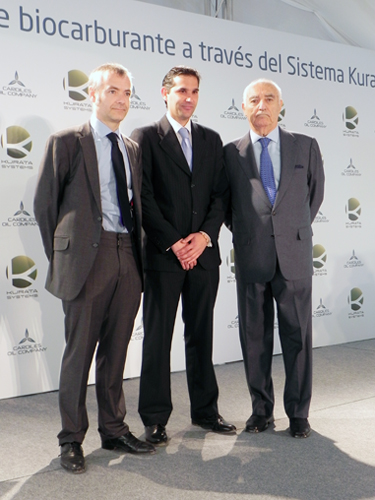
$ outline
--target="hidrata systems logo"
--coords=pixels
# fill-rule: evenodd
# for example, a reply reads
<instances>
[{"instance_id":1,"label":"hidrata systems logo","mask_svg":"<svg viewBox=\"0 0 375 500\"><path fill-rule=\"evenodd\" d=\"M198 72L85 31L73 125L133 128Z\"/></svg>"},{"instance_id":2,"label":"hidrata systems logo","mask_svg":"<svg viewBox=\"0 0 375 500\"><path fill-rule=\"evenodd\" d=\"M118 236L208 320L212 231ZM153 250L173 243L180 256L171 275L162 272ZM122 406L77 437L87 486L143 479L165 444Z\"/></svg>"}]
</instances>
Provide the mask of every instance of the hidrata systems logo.
<instances>
[{"instance_id":1,"label":"hidrata systems logo","mask_svg":"<svg viewBox=\"0 0 375 500\"><path fill-rule=\"evenodd\" d=\"M352 158L351 157L349 163L347 166L341 174L343 176L353 177L354 176L361 176L361 174L360 172L353 163Z\"/></svg>"},{"instance_id":2,"label":"hidrata systems logo","mask_svg":"<svg viewBox=\"0 0 375 500\"><path fill-rule=\"evenodd\" d=\"M351 256L348 260L344 266L344 268L354 268L363 267L364 265L360 259L359 259L355 253L355 252L354 248Z\"/></svg>"},{"instance_id":3,"label":"hidrata systems logo","mask_svg":"<svg viewBox=\"0 0 375 500\"><path fill-rule=\"evenodd\" d=\"M30 215L30 213L26 210L22 201L21 200L18 210L14 213L12 217L8 217L7 220L2 222L2 227L13 227L36 226L37 223L34 217Z\"/></svg>"},{"instance_id":4,"label":"hidrata systems logo","mask_svg":"<svg viewBox=\"0 0 375 500\"><path fill-rule=\"evenodd\" d=\"M13 356L30 354L38 352L44 352L48 349L41 344L36 342L30 335L27 328L23 337L17 345L13 346L12 350L7 352L8 356Z\"/></svg>"},{"instance_id":5,"label":"hidrata systems logo","mask_svg":"<svg viewBox=\"0 0 375 500\"><path fill-rule=\"evenodd\" d=\"M3 169L33 169L33 163L26 158L31 152L33 144L31 137L28 131L22 127L18 126L9 126L1 136L1 145L10 159L1 160L1 165Z\"/></svg>"},{"instance_id":6,"label":"hidrata systems logo","mask_svg":"<svg viewBox=\"0 0 375 500\"><path fill-rule=\"evenodd\" d=\"M234 283L236 282L235 275L235 264L234 249L232 248L229 253L229 254L226 258L226 262L228 270L229 268L230 273L227 277L227 283Z\"/></svg>"},{"instance_id":7,"label":"hidrata systems logo","mask_svg":"<svg viewBox=\"0 0 375 500\"><path fill-rule=\"evenodd\" d=\"M314 276L325 276L327 275L327 271L325 267L327 260L327 253L325 249L322 245L318 244L316 244L313 248L313 258Z\"/></svg>"},{"instance_id":8,"label":"hidrata systems logo","mask_svg":"<svg viewBox=\"0 0 375 500\"><path fill-rule=\"evenodd\" d=\"M344 111L342 117L344 124L346 128L343 132L344 137L345 136L354 137L359 137L359 134L357 130L359 119L357 111L354 107L350 106L347 106Z\"/></svg>"},{"instance_id":9,"label":"hidrata systems logo","mask_svg":"<svg viewBox=\"0 0 375 500\"><path fill-rule=\"evenodd\" d=\"M350 289L348 297L348 302L350 309L350 311L348 315L349 319L353 319L361 317L364 317L363 306L364 300L363 293L361 289L357 287Z\"/></svg>"},{"instance_id":10,"label":"hidrata systems logo","mask_svg":"<svg viewBox=\"0 0 375 500\"><path fill-rule=\"evenodd\" d=\"M359 200L355 198L350 198L345 206L345 212L349 221L350 222L346 222L346 229L361 229L362 225L359 219L361 215L362 210L361 205Z\"/></svg>"},{"instance_id":11,"label":"hidrata systems logo","mask_svg":"<svg viewBox=\"0 0 375 500\"><path fill-rule=\"evenodd\" d=\"M71 101L64 101L63 105L65 110L80 111L92 111L91 103L88 98L89 93L88 86L88 78L86 74L79 70L70 70L64 78L63 81L63 86L65 90L66 90Z\"/></svg>"},{"instance_id":12,"label":"hidrata systems logo","mask_svg":"<svg viewBox=\"0 0 375 500\"><path fill-rule=\"evenodd\" d=\"M236 106L234 98L232 98L230 106L224 111L220 114L220 118L224 119L239 120L246 120L247 118L240 109Z\"/></svg>"},{"instance_id":13,"label":"hidrata systems logo","mask_svg":"<svg viewBox=\"0 0 375 500\"><path fill-rule=\"evenodd\" d=\"M317 114L316 110L315 108L313 114L304 124L305 127L326 128L326 126L322 120L321 120Z\"/></svg>"},{"instance_id":14,"label":"hidrata systems logo","mask_svg":"<svg viewBox=\"0 0 375 500\"><path fill-rule=\"evenodd\" d=\"M35 283L38 274L35 262L29 256L15 256L10 262L6 268L6 277L13 287L17 289L17 291L6 291L7 299L37 297L38 293L36 289L32 287Z\"/></svg>"},{"instance_id":15,"label":"hidrata systems logo","mask_svg":"<svg viewBox=\"0 0 375 500\"><path fill-rule=\"evenodd\" d=\"M133 86L132 89L132 93L130 99L130 109L149 110L150 110L150 106L147 105L136 92L135 86Z\"/></svg>"},{"instance_id":16,"label":"hidrata systems logo","mask_svg":"<svg viewBox=\"0 0 375 500\"><path fill-rule=\"evenodd\" d=\"M26 88L25 84L21 80L17 71L16 70L13 79L6 85L2 86L0 91L0 95L3 95L9 97L17 97L36 98L38 94L34 94L30 88Z\"/></svg>"}]
</instances>

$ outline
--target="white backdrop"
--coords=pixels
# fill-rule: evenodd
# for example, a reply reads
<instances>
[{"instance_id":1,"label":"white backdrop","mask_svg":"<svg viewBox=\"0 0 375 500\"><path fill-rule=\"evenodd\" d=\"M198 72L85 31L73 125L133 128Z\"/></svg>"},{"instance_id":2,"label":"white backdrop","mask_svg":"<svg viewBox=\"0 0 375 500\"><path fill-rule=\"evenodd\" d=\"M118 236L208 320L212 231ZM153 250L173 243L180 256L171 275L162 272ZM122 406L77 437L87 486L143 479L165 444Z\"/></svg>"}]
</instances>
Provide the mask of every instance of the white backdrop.
<instances>
[{"instance_id":1,"label":"white backdrop","mask_svg":"<svg viewBox=\"0 0 375 500\"><path fill-rule=\"evenodd\" d=\"M52 3L46 0L2 0L0 8L0 36L2 51L2 69L0 79L0 136L0 398L52 390L58 387L59 366L64 344L63 316L60 302L43 289L47 266L32 208L39 162L48 136L56 130L88 121L91 109L86 92L87 76L93 68L106 61L117 61L127 66L135 77L131 108L121 130L129 135L134 128L160 118L165 110L160 94L161 81L165 73L176 64L192 65L202 73L200 101L193 119L217 130L225 143L245 133L249 126L241 111L242 90L253 79L261 77L273 78L282 87L285 106L279 126L315 136L321 146L326 172L326 198L314 225L314 250L313 311L314 347L373 337L375 282L374 200L375 160L375 83L374 52L277 32L131 1L108 0L104 5L95 5L90 1L70 2ZM220 241L222 254L221 279L215 315L214 362L219 363L241 359L238 332L233 254L230 233L223 227ZM137 318L126 365L125 377L139 376L143 332L141 310ZM172 354L172 370L184 369L182 320L178 316ZM275 352L281 351L276 334Z\"/></svg>"}]
</instances>

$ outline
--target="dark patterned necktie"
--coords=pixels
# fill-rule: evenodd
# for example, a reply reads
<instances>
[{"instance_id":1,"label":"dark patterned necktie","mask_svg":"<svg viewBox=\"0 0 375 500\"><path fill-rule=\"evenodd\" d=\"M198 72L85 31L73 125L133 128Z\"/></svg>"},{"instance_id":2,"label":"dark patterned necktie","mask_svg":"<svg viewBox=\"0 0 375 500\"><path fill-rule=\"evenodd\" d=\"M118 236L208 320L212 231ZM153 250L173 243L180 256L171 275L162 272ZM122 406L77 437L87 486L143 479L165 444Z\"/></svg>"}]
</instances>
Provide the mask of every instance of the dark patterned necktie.
<instances>
[{"instance_id":1,"label":"dark patterned necktie","mask_svg":"<svg viewBox=\"0 0 375 500\"><path fill-rule=\"evenodd\" d=\"M262 150L260 158L260 175L264 188L269 199L273 206L275 200L276 194L276 186L275 182L272 162L268 150L269 138L261 138L259 141L262 147Z\"/></svg>"},{"instance_id":2,"label":"dark patterned necktie","mask_svg":"<svg viewBox=\"0 0 375 500\"><path fill-rule=\"evenodd\" d=\"M123 156L118 144L118 135L112 132L107 135L112 144L111 156L116 180L116 187L121 216L121 222L127 229L129 233L133 230L134 225L130 207L127 184L126 173Z\"/></svg>"}]
</instances>

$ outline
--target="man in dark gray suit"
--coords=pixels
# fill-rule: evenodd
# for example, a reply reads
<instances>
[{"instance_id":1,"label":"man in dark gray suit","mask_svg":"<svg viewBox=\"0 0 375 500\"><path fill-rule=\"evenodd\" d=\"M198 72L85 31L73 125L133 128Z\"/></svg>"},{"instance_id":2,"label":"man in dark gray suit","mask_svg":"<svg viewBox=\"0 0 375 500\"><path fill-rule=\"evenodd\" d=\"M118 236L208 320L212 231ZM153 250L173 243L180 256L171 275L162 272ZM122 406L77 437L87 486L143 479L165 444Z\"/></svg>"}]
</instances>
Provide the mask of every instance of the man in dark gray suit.
<instances>
[{"instance_id":1,"label":"man in dark gray suit","mask_svg":"<svg viewBox=\"0 0 375 500\"><path fill-rule=\"evenodd\" d=\"M242 107L249 121L251 132L224 147L224 159L231 192L231 200L228 225L233 234L238 300L240 337L248 386L252 401L252 414L246 424L246 432L263 432L273 420L274 394L271 373L274 327L274 299L277 304L278 323L286 376L284 395L284 406L289 419L291 436L300 438L308 437L311 432L308 416L312 387L312 318L311 297L313 268L312 263L312 223L323 199L324 175L321 154L316 140L301 134L287 132L278 127L278 117L283 104L280 89L274 82L267 80L256 80L245 89Z\"/></svg>"},{"instance_id":2,"label":"man in dark gray suit","mask_svg":"<svg viewBox=\"0 0 375 500\"><path fill-rule=\"evenodd\" d=\"M93 105L93 114L89 123L54 134L49 138L39 172L34 204L35 216L39 225L44 247L49 262L46 289L62 300L65 317L65 331L66 345L61 367L59 397L62 429L58 436L61 452L61 465L72 473L85 472L85 461L81 444L89 427L85 402L89 370L96 346L96 384L99 430L103 448L134 453L153 453L155 448L133 436L124 420L126 411L122 383L126 352L139 306L142 286L141 247L141 204L140 200L141 180L140 150L134 142L120 134L119 125L128 112L131 92L131 75L122 65L106 64L93 71L89 83L89 95Z\"/></svg>"},{"instance_id":3,"label":"man in dark gray suit","mask_svg":"<svg viewBox=\"0 0 375 500\"><path fill-rule=\"evenodd\" d=\"M218 286L220 257L218 245L218 235L225 216L226 183L222 162L222 145L219 135L214 131L195 123L191 119L198 102L200 75L193 68L178 66L171 69L164 78L161 92L167 107L167 113L160 121L134 131L131 136L142 148L143 181L142 192L143 226L146 234L145 251L144 340L140 388L139 411L145 426L146 440L156 445L165 445L168 440L166 425L172 410L170 379L170 350L177 308L181 295L185 330L186 369L191 408L191 418L193 424L215 432L230 434L235 432L235 427L224 420L218 413L218 389L212 361L213 310Z\"/></svg>"}]
</instances>

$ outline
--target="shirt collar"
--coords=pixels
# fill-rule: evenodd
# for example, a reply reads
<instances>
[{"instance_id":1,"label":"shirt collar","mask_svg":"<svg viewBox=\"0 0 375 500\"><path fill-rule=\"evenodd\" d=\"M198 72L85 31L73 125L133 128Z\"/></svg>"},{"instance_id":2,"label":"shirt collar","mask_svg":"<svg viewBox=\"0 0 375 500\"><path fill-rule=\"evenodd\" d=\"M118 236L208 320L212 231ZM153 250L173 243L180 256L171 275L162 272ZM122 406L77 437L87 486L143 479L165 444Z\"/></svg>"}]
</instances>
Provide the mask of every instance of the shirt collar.
<instances>
[{"instance_id":1,"label":"shirt collar","mask_svg":"<svg viewBox=\"0 0 375 500\"><path fill-rule=\"evenodd\" d=\"M113 131L106 125L102 122L94 115L92 115L90 119L90 123L91 127L95 133L96 133L99 138L103 138L109 134L109 133L114 132L121 140L121 135L119 129Z\"/></svg>"},{"instance_id":2,"label":"shirt collar","mask_svg":"<svg viewBox=\"0 0 375 500\"><path fill-rule=\"evenodd\" d=\"M175 132L177 134L182 127L183 126L174 119L172 117L169 112L170 111L167 111L166 116L168 120ZM191 135L191 121L189 118L189 120L185 126L184 126L189 132Z\"/></svg>"},{"instance_id":3,"label":"shirt collar","mask_svg":"<svg viewBox=\"0 0 375 500\"><path fill-rule=\"evenodd\" d=\"M277 126L265 137L267 137L272 141L276 143L280 142L279 141L279 127ZM263 137L257 134L251 129L250 130L250 136L252 144L255 144L258 140L262 138Z\"/></svg>"}]
</instances>

